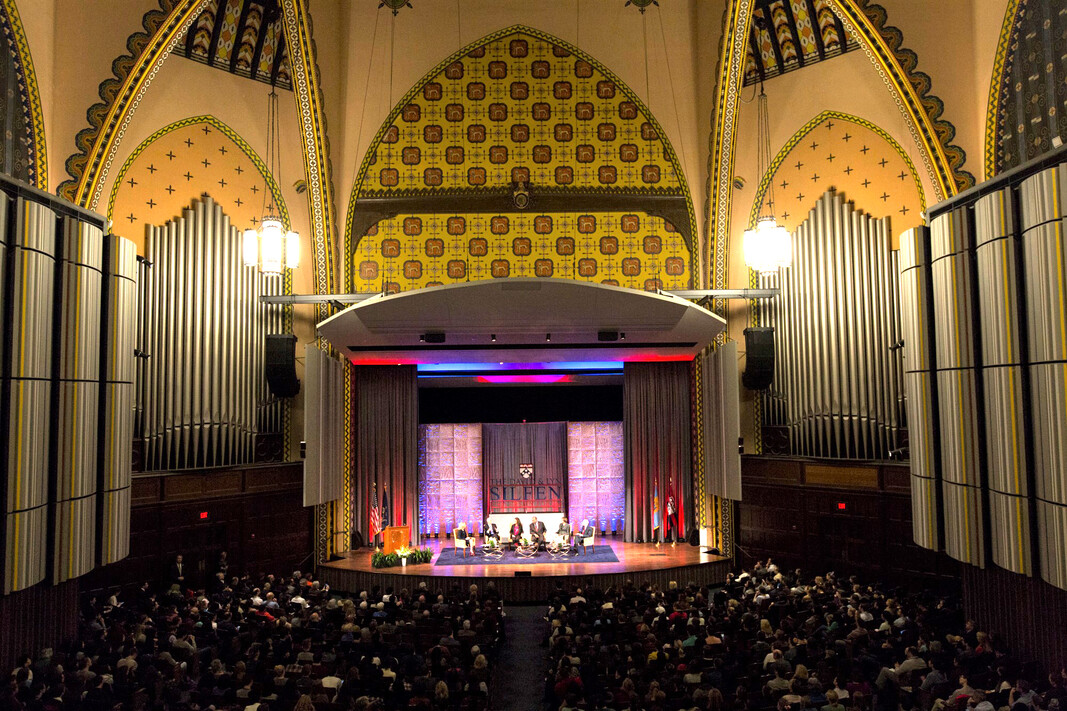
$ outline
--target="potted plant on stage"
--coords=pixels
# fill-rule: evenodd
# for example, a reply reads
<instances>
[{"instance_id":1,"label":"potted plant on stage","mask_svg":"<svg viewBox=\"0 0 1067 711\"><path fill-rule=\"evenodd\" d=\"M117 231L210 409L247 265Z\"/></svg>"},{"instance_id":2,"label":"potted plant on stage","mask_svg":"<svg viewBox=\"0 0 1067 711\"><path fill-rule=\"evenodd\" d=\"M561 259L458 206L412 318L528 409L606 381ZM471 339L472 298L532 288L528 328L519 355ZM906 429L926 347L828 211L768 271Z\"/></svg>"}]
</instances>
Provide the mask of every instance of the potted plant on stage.
<instances>
[{"instance_id":1,"label":"potted plant on stage","mask_svg":"<svg viewBox=\"0 0 1067 711\"><path fill-rule=\"evenodd\" d=\"M400 559L402 568L407 566L409 554L410 556L413 550L407 546L401 546L396 552Z\"/></svg>"}]
</instances>

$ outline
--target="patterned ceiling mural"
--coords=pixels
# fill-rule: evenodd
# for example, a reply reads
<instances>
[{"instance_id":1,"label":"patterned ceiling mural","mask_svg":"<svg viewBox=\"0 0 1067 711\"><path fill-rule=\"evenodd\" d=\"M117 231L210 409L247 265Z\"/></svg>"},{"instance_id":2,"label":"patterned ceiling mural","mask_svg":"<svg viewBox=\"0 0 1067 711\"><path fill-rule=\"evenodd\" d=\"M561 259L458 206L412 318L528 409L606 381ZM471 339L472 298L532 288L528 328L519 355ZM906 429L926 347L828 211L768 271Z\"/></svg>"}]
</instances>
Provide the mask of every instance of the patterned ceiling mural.
<instances>
[{"instance_id":1,"label":"patterned ceiling mural","mask_svg":"<svg viewBox=\"0 0 1067 711\"><path fill-rule=\"evenodd\" d=\"M848 34L826 0L757 0L753 12L748 50L746 57L743 82L745 86L836 56L858 48L858 42Z\"/></svg>"},{"instance_id":2,"label":"patterned ceiling mural","mask_svg":"<svg viewBox=\"0 0 1067 711\"><path fill-rule=\"evenodd\" d=\"M353 260L352 282L357 293L391 292L484 279L533 276L572 279L646 290L690 288L689 250L680 234L664 219L643 214L610 212L591 214L568 213L526 214L408 214L378 222L360 242Z\"/></svg>"},{"instance_id":3,"label":"patterned ceiling mural","mask_svg":"<svg viewBox=\"0 0 1067 711\"><path fill-rule=\"evenodd\" d=\"M641 191L681 195L684 186L674 153L636 96L607 71L555 39L530 30L510 28L489 38L438 68L405 97L380 132L361 169L355 192L361 198L432 192L451 193L506 186L523 181L535 188L567 190Z\"/></svg>"},{"instance_id":4,"label":"patterned ceiling mural","mask_svg":"<svg viewBox=\"0 0 1067 711\"><path fill-rule=\"evenodd\" d=\"M1051 150L1056 136L1067 142L1067 4L1054 0L1016 0L1014 14L1009 7L1006 23L1007 41L998 46L997 64L1002 67L1001 73L994 77L996 95L990 95L991 127L987 121L987 147L986 166L987 178L1023 163Z\"/></svg>"},{"instance_id":5,"label":"patterned ceiling mural","mask_svg":"<svg viewBox=\"0 0 1067 711\"><path fill-rule=\"evenodd\" d=\"M379 131L363 163L352 194L346 226L346 281L352 291L403 290L476 279L536 276L580 279L645 289L687 287L693 282L688 241L693 220L688 189L674 152L658 124L636 96L608 70L564 41L518 25L496 32L446 59L408 92ZM528 187L532 204L527 212L511 204L511 190L521 182ZM367 218L393 204L392 215ZM538 198L557 201L550 207L537 207Z\"/></svg>"},{"instance_id":6,"label":"patterned ceiling mural","mask_svg":"<svg viewBox=\"0 0 1067 711\"><path fill-rule=\"evenodd\" d=\"M278 188L262 160L238 134L213 116L197 116L180 121L160 129L139 145L120 170L110 195L107 212L113 232L132 240L142 252L146 225L160 225L177 216L195 199L204 194L212 196L239 231L256 227L268 207L275 204L284 224L290 224L287 210Z\"/></svg>"},{"instance_id":7,"label":"patterned ceiling mural","mask_svg":"<svg viewBox=\"0 0 1067 711\"><path fill-rule=\"evenodd\" d=\"M0 87L4 88L0 101L0 123L5 129L0 139L0 171L47 191L48 183L43 114L36 76L24 29L14 0L1 0L0 5L0 42L6 52L0 62Z\"/></svg>"},{"instance_id":8,"label":"patterned ceiling mural","mask_svg":"<svg viewBox=\"0 0 1067 711\"><path fill-rule=\"evenodd\" d=\"M204 9L194 20L183 42L175 51L181 55L219 69L291 90L292 86L281 9L278 0L209 0Z\"/></svg>"},{"instance_id":9,"label":"patterned ceiling mural","mask_svg":"<svg viewBox=\"0 0 1067 711\"><path fill-rule=\"evenodd\" d=\"M776 156L760 184L750 217L750 225L754 223L761 209L769 209L769 182L773 179L775 204L772 213L791 233L803 221L825 191L831 187L842 193L860 209L875 218L891 217L891 234L895 236L910 228L923 224L922 213L926 206L924 194L914 166L905 152L886 132L870 122L840 112L823 112L799 129Z\"/></svg>"}]
</instances>

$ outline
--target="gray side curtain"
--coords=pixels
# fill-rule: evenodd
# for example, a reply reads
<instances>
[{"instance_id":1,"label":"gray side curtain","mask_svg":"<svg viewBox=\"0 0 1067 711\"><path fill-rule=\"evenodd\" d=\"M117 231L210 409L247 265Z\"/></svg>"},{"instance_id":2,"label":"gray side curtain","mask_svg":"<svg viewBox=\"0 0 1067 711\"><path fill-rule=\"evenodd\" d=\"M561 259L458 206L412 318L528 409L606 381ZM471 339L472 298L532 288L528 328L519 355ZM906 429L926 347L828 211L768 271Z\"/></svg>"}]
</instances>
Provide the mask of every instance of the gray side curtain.
<instances>
[{"instance_id":1,"label":"gray side curtain","mask_svg":"<svg viewBox=\"0 0 1067 711\"><path fill-rule=\"evenodd\" d=\"M353 527L368 540L372 481L376 483L380 505L384 491L388 491L389 514L383 513L382 525L410 525L413 543L419 540L417 500L418 456L418 396L415 366L355 366L354 373L355 406L353 410L355 445L353 481Z\"/></svg>"},{"instance_id":2,"label":"gray side curtain","mask_svg":"<svg viewBox=\"0 0 1067 711\"><path fill-rule=\"evenodd\" d=\"M692 503L691 454L690 363L681 362L626 363L624 369L624 414L626 505L625 537L627 541L654 541L653 497L658 490L661 527L655 536L663 539L668 497L673 493L677 510L677 536L684 537L694 524L694 507Z\"/></svg>"},{"instance_id":3,"label":"gray side curtain","mask_svg":"<svg viewBox=\"0 0 1067 711\"><path fill-rule=\"evenodd\" d=\"M550 422L546 423L521 423L483 424L483 498L485 509L482 518L491 513L505 513L511 510L494 511L491 507L489 487L493 485L558 485L562 493L559 512L567 512L567 441L566 422ZM547 512L552 509L545 506L548 502L528 501L524 511L515 511L516 514L527 512ZM519 476L519 466L523 463L533 463L535 472L528 480Z\"/></svg>"}]
</instances>

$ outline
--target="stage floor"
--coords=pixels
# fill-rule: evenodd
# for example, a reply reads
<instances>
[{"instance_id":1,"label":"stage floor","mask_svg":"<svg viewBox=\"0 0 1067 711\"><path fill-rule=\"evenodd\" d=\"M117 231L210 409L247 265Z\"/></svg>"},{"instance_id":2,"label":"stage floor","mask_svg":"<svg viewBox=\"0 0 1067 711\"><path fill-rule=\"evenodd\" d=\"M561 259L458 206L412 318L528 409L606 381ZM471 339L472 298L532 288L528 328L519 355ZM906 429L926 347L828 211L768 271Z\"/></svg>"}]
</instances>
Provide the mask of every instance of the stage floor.
<instances>
[{"instance_id":1,"label":"stage floor","mask_svg":"<svg viewBox=\"0 0 1067 711\"><path fill-rule=\"evenodd\" d=\"M380 569L371 567L371 549L348 552L343 559L319 565L319 576L334 588L349 592L356 592L376 586L411 589L424 581L430 589L438 589L446 580L467 579L493 580L508 600L533 602L545 601L559 579L584 579L585 583L605 587L631 581L636 584L648 582L663 586L672 581L682 585L690 583L718 585L724 582L731 567L731 559L702 552L701 548L686 544L666 545L627 543L619 539L597 537L597 546L610 546L618 562L583 563L581 553L565 562L437 565L438 560L458 555L450 540L428 540L422 545L435 550L432 563ZM547 551L538 554L548 558Z\"/></svg>"}]
</instances>

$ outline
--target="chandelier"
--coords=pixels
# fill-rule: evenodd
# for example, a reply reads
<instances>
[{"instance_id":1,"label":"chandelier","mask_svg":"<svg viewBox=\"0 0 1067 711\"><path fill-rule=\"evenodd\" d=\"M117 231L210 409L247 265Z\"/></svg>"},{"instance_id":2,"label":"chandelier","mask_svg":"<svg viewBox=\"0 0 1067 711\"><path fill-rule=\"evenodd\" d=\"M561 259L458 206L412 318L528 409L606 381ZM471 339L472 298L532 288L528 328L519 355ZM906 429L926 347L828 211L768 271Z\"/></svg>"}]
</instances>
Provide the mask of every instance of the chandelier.
<instances>
[{"instance_id":1,"label":"chandelier","mask_svg":"<svg viewBox=\"0 0 1067 711\"><path fill-rule=\"evenodd\" d=\"M271 197L268 204L269 189L264 191L263 217L258 231L253 229L246 230L243 235L243 261L246 266L255 267L265 276L279 276L286 270L298 267L300 252L299 235L293 231L286 231L280 216L275 213L275 197ZM280 162L280 140L278 126L278 96L272 87L268 100L267 135L268 140L266 162L269 176L273 176L278 184L282 184Z\"/></svg>"},{"instance_id":2,"label":"chandelier","mask_svg":"<svg viewBox=\"0 0 1067 711\"><path fill-rule=\"evenodd\" d=\"M763 275L776 274L780 268L789 267L792 261L791 246L791 236L784 226L779 226L774 216L774 192L773 179L769 179L766 206L765 210L762 205L755 227L744 232L742 244L744 261L747 266ZM757 106L757 145L758 175L762 178L769 169L771 160L768 111L767 98L761 82Z\"/></svg>"}]
</instances>

